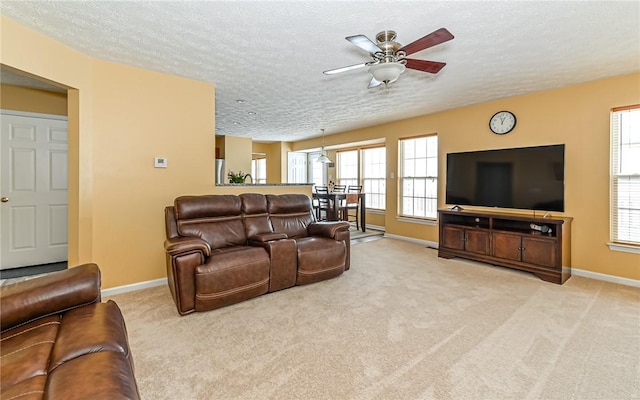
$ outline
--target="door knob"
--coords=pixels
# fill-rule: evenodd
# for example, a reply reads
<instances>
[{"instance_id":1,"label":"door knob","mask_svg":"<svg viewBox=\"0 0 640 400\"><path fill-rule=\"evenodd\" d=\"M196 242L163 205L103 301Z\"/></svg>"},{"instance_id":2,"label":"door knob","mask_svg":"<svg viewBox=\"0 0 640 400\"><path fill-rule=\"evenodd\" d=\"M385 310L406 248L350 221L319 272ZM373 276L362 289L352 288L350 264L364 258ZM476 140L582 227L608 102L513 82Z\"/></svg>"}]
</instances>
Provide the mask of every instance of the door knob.
<instances>
[{"instance_id":1,"label":"door knob","mask_svg":"<svg viewBox=\"0 0 640 400\"><path fill-rule=\"evenodd\" d=\"M3 202L4 203L9 201L9 198L7 197L1 197L0 200L0 202Z\"/></svg>"}]
</instances>

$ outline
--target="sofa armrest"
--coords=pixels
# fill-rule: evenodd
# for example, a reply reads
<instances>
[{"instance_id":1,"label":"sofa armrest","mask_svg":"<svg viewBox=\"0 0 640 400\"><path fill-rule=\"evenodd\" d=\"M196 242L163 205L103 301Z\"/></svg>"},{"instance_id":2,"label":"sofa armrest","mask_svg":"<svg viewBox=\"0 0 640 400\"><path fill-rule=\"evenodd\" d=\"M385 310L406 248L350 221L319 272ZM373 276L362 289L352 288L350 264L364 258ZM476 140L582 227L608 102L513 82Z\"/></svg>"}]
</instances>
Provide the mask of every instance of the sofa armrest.
<instances>
[{"instance_id":1,"label":"sofa armrest","mask_svg":"<svg viewBox=\"0 0 640 400\"><path fill-rule=\"evenodd\" d=\"M100 277L100 270L96 264L86 264L34 278L3 287L0 294L0 330L3 331L45 316L58 314L88 304L100 302L101 298L100 289L101 282Z\"/></svg>"},{"instance_id":2,"label":"sofa armrest","mask_svg":"<svg viewBox=\"0 0 640 400\"><path fill-rule=\"evenodd\" d=\"M308 234L311 236L319 236L329 238L336 239L337 232L349 230L349 223L344 221L324 221L322 222L316 222L309 224L308 229Z\"/></svg>"},{"instance_id":3,"label":"sofa armrest","mask_svg":"<svg viewBox=\"0 0 640 400\"><path fill-rule=\"evenodd\" d=\"M208 257L210 255L211 251L210 245L205 241L196 237L179 237L165 240L164 244L165 250L170 256L177 256L195 251L201 251L204 257Z\"/></svg>"},{"instance_id":4,"label":"sofa armrest","mask_svg":"<svg viewBox=\"0 0 640 400\"><path fill-rule=\"evenodd\" d=\"M275 233L265 233L257 234L249 238L250 243L251 242L257 242L261 243L266 242L277 240L286 239L289 237L286 233L277 233L273 232Z\"/></svg>"}]
</instances>

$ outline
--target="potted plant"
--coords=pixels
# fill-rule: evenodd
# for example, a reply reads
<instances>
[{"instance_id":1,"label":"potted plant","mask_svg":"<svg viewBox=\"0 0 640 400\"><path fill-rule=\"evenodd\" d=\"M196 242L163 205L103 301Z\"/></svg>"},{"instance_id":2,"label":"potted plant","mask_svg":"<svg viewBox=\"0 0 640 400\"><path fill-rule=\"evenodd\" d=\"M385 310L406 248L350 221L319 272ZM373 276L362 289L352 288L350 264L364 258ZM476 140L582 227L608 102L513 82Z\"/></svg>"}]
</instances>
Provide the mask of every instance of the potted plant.
<instances>
[{"instance_id":1,"label":"potted plant","mask_svg":"<svg viewBox=\"0 0 640 400\"><path fill-rule=\"evenodd\" d=\"M228 174L229 182L233 184L244 183L245 174L241 171L237 172L239 173L234 173L231 169Z\"/></svg>"}]
</instances>

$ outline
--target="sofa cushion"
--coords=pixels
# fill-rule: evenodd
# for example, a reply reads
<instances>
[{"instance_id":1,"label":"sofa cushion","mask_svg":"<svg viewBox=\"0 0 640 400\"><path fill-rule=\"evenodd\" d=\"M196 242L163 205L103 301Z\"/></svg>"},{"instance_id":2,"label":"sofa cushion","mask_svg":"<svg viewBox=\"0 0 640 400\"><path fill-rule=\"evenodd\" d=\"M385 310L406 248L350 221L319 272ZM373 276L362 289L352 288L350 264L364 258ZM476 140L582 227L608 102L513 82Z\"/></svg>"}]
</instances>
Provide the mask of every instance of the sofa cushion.
<instances>
[{"instance_id":1,"label":"sofa cushion","mask_svg":"<svg viewBox=\"0 0 640 400\"><path fill-rule=\"evenodd\" d=\"M2 391L0 398L11 398L4 393L10 387L38 376L46 376L53 345L57 336L60 324L60 317L56 315L40 319L3 332L0 338L0 346L2 353L0 360L0 387ZM22 384L33 389L33 382ZM44 389L44 384L40 389Z\"/></svg>"},{"instance_id":2,"label":"sofa cushion","mask_svg":"<svg viewBox=\"0 0 640 400\"><path fill-rule=\"evenodd\" d=\"M247 244L247 240L242 219L241 199L237 196L229 195L209 195L205 196L186 196L178 197L175 201L175 213L178 233L182 236L194 236L203 239L210 245L212 250L227 247Z\"/></svg>"},{"instance_id":3,"label":"sofa cushion","mask_svg":"<svg viewBox=\"0 0 640 400\"><path fill-rule=\"evenodd\" d=\"M175 213L177 220L191 220L233 215L240 215L241 211L241 206L240 197L233 195L202 195L198 196L180 196L174 200Z\"/></svg>"},{"instance_id":4,"label":"sofa cushion","mask_svg":"<svg viewBox=\"0 0 640 400\"><path fill-rule=\"evenodd\" d=\"M285 233L290 238L299 238L308 236L307 228L311 223L315 222L312 212L312 207L310 198L304 195L290 194L286 195L267 195L268 214L269 213L274 232Z\"/></svg>"},{"instance_id":5,"label":"sofa cushion","mask_svg":"<svg viewBox=\"0 0 640 400\"><path fill-rule=\"evenodd\" d=\"M46 385L47 375L40 375L27 379L10 386L3 387L0 393L0 399L32 400L42 400L44 397L44 392Z\"/></svg>"},{"instance_id":6,"label":"sofa cushion","mask_svg":"<svg viewBox=\"0 0 640 400\"><path fill-rule=\"evenodd\" d=\"M121 353L127 358L129 357L129 349L126 330L122 314L116 303L112 301L94 304L70 311L64 314L52 354L49 368L50 372L64 363L87 354L103 351L109 351Z\"/></svg>"},{"instance_id":7,"label":"sofa cushion","mask_svg":"<svg viewBox=\"0 0 640 400\"><path fill-rule=\"evenodd\" d=\"M245 228L245 232L248 239L251 239L260 234L272 233L273 231L267 211L267 203L266 196L262 194L249 193L240 195Z\"/></svg>"},{"instance_id":8,"label":"sofa cushion","mask_svg":"<svg viewBox=\"0 0 640 400\"><path fill-rule=\"evenodd\" d=\"M130 360L121 352L102 351L76 358L62 364L50 373L46 390L48 399L83 400L89 399L93 400L134 399L139 398Z\"/></svg>"},{"instance_id":9,"label":"sofa cushion","mask_svg":"<svg viewBox=\"0 0 640 400\"><path fill-rule=\"evenodd\" d=\"M2 292L2 302L0 302L0 321L2 331L35 319L39 319L45 316L58 314L76 307L80 307L100 300L100 272L98 266L94 264L88 264L80 268L68 268L65 274L48 274L46 279L31 279L3 287ZM31 296L24 296L25 291L31 292ZM74 282L73 286L68 284Z\"/></svg>"},{"instance_id":10,"label":"sofa cushion","mask_svg":"<svg viewBox=\"0 0 640 400\"><path fill-rule=\"evenodd\" d=\"M233 248L216 251L205 264L195 268L195 284L196 288L195 301L195 311L208 310L232 304L266 293L269 288L270 260L267 251L261 247L238 246Z\"/></svg>"},{"instance_id":11,"label":"sofa cushion","mask_svg":"<svg viewBox=\"0 0 640 400\"><path fill-rule=\"evenodd\" d=\"M336 241L332 239L317 237L310 237L306 238L301 238L296 240L298 257L298 271L296 285L308 284L335 277L343 273L345 269L346 253L346 246L344 241Z\"/></svg>"}]
</instances>

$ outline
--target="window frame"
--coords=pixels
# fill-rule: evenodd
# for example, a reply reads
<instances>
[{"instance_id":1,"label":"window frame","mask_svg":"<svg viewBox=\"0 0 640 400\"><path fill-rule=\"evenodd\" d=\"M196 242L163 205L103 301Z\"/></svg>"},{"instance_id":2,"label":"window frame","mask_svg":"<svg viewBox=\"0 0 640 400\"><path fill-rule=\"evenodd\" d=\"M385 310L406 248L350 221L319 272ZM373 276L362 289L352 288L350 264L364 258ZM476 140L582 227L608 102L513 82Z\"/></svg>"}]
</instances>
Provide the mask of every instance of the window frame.
<instances>
[{"instance_id":1,"label":"window frame","mask_svg":"<svg viewBox=\"0 0 640 400\"><path fill-rule=\"evenodd\" d=\"M423 135L400 138L398 140L398 150L399 154L398 161L398 218L422 221L437 221L438 197L439 161L439 140L437 132ZM405 143L411 140L429 139L430 138L435 138L435 152L428 147L425 148L424 157L411 157L412 160L424 159L424 175L417 175L406 170L407 162ZM424 196L419 196L411 195L413 205L412 212L405 211L405 197L410 197L405 195L405 184L408 179L412 180L414 185L421 180L424 184ZM420 206L420 198L424 203L424 215L420 215L415 212L416 204ZM431 182L432 191L428 190L429 184L428 180L432 181ZM435 167L435 175L429 174ZM431 163L432 168L428 168ZM432 192L434 196L429 196Z\"/></svg>"},{"instance_id":2,"label":"window frame","mask_svg":"<svg viewBox=\"0 0 640 400\"><path fill-rule=\"evenodd\" d=\"M387 149L385 145L366 147L360 149L361 165L360 171L361 171L360 181L363 188L363 192L367 193L366 200L366 205L367 209L379 210L383 211L386 210L386 192L387 194L386 186L387 164ZM365 171L365 164L367 161L365 155L366 151L374 151L380 149L384 150L384 166L382 176L374 177L367 177ZM378 181L377 188L383 187L384 191L373 191L373 184L367 185L367 181ZM371 204L374 203L374 198L378 204L375 207Z\"/></svg>"},{"instance_id":3,"label":"window frame","mask_svg":"<svg viewBox=\"0 0 640 400\"><path fill-rule=\"evenodd\" d=\"M640 149L640 142L621 143L623 133L620 125L625 113L632 112L637 114L636 118L640 118L640 104L615 108L611 109L610 188L610 238L609 249L640 254L640 227L640 223L634 221L640 221L640 174L640 170L632 170L630 163L625 169L625 160L638 160L630 154L633 147ZM624 206L620 204L622 198L628 199ZM626 186L626 192L621 196L621 189ZM620 181L626 182L625 186L621 186ZM624 233L620 232L621 226ZM640 129L640 123L637 128Z\"/></svg>"},{"instance_id":4,"label":"window frame","mask_svg":"<svg viewBox=\"0 0 640 400\"><path fill-rule=\"evenodd\" d=\"M350 185L359 185L361 174L361 159L359 149L348 149L343 150L336 151L336 185L344 185L348 187ZM347 153L355 153L355 176L348 174L347 176L343 175L344 171L343 158Z\"/></svg>"},{"instance_id":5,"label":"window frame","mask_svg":"<svg viewBox=\"0 0 640 400\"><path fill-rule=\"evenodd\" d=\"M336 152L336 184L349 186L350 185L358 185L363 187L363 192L367 194L365 201L367 212L386 212L386 193L387 155L387 147L385 143L380 144L362 147L343 149ZM363 152L370 149L384 149L385 154L384 161L384 177L375 179L384 179L384 193L374 193L370 194L365 185L364 168L364 161ZM357 178L341 176L340 165L340 153L344 153L346 152L356 152L357 158ZM372 206L373 195L382 195L383 203L383 208Z\"/></svg>"}]
</instances>

